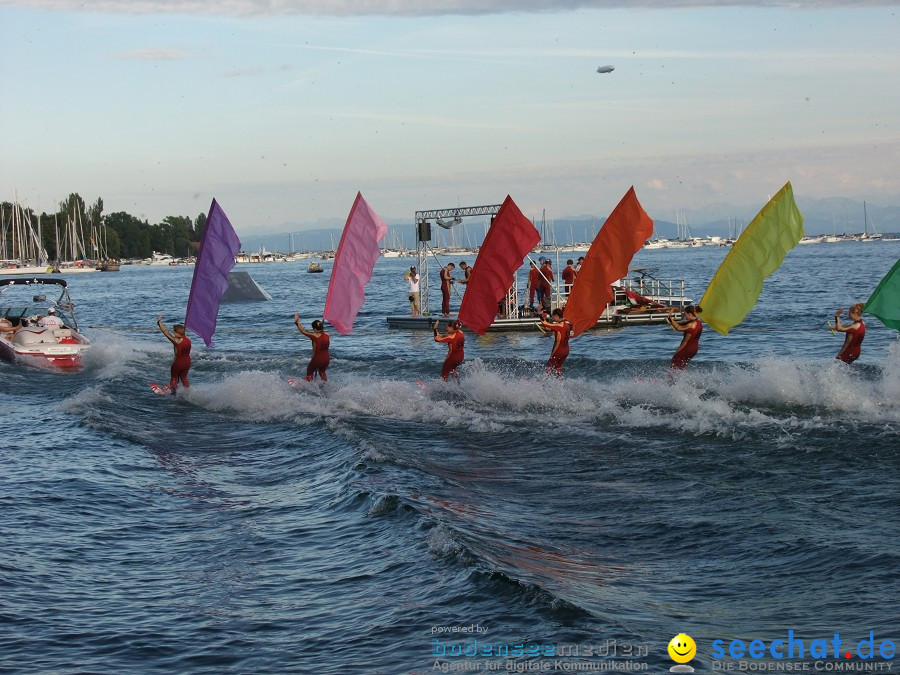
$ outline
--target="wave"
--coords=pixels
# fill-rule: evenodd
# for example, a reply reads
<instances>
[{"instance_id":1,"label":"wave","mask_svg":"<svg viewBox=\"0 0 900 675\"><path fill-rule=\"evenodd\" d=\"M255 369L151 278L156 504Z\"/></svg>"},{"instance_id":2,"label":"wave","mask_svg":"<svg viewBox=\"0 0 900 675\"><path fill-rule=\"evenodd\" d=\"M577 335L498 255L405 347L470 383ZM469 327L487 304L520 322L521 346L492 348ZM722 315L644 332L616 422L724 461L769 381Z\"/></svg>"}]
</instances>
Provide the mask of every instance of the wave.
<instances>
[{"instance_id":1,"label":"wave","mask_svg":"<svg viewBox=\"0 0 900 675\"><path fill-rule=\"evenodd\" d=\"M571 372L563 379L519 374L516 368L499 368L493 363L477 359L464 364L460 382L416 381L379 376L346 370L334 372L326 384L302 382L297 392L280 373L266 370L240 370L211 383L193 374L194 385L183 395L188 402L209 410L237 413L242 420L255 422L280 421L303 427L315 422L350 422L405 425L402 430L422 426L484 434L520 433L534 423L545 423L575 433L597 436L619 431L673 431L683 434L743 440L764 435L776 445L801 443L807 432L826 432L845 425L866 426L886 438L896 438L900 433L900 349L895 348L881 368L855 369L836 361L826 363L767 357L745 364L704 364L684 372L646 378L637 364L621 362L585 375Z\"/></svg>"}]
</instances>

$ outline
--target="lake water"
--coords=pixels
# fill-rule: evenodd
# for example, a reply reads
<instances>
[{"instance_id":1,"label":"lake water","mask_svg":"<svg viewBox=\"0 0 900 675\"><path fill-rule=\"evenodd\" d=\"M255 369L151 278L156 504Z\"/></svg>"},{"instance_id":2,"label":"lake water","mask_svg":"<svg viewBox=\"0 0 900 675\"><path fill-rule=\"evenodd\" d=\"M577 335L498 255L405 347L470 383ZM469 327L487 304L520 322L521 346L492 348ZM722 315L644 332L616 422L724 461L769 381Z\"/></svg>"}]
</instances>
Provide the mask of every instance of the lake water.
<instances>
[{"instance_id":1,"label":"lake water","mask_svg":"<svg viewBox=\"0 0 900 675\"><path fill-rule=\"evenodd\" d=\"M552 338L536 334L468 335L459 386L438 380L445 350L426 333L389 330L384 316L406 313L405 258L379 261L352 336L332 335L329 385L293 390L285 378L304 374L311 347L291 323L296 310L306 325L321 314L330 273L307 275L305 262L240 266L273 296L269 302L222 305L214 349L195 339L190 391L177 397L155 396L147 384L167 381L172 349L153 322L160 311L168 325L183 319L193 268L122 267L122 272L68 276L79 322L95 342L84 372L62 375L0 363L5 440L0 453L0 673L430 673L464 666L500 672L565 671L603 666L663 672L673 665L665 646L679 632L693 636L698 670L740 665L740 658L715 659L714 640L772 640L840 638L850 652L864 639L900 641L900 348L896 333L869 316L862 358L850 367L833 359L842 341L820 325L839 307L865 300L900 255L900 244L880 242L798 246L766 284L757 307L727 338L706 329L697 358L673 383L665 374L680 337L664 325L589 333L574 340L562 381L543 377ZM686 280L689 294L698 301L727 248L642 251L634 262ZM873 664L854 654L826 663ZM769 653L751 665L785 665Z\"/></svg>"}]
</instances>

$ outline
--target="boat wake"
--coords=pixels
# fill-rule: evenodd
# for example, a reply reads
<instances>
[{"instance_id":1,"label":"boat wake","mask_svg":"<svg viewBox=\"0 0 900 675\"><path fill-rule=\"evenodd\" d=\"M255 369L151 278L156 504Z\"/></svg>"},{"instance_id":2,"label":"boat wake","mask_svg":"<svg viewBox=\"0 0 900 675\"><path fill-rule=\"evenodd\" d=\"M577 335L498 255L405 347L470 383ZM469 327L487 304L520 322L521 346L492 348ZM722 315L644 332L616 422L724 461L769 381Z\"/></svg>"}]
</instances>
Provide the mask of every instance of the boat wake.
<instances>
[{"instance_id":1,"label":"boat wake","mask_svg":"<svg viewBox=\"0 0 900 675\"><path fill-rule=\"evenodd\" d=\"M806 362L769 357L745 364L699 364L686 371L651 379L636 378L635 366L625 363L603 369L603 376L569 375L561 380L540 375L522 376L477 359L464 365L460 383L432 380L419 387L416 382L347 372L334 374L327 383L306 383L294 390L279 372L243 369L216 382L204 381L201 374L192 372L193 386L184 395L191 403L210 410L239 412L243 420L255 422L280 421L306 425L317 419L388 422L476 433L518 433L534 424L548 424L584 438L635 429L711 436L740 440L765 435L771 443L803 443L798 435L811 430L831 430L846 425L886 425L882 432L889 436L900 435L900 348L894 348L882 367L849 367L839 362Z\"/></svg>"}]
</instances>

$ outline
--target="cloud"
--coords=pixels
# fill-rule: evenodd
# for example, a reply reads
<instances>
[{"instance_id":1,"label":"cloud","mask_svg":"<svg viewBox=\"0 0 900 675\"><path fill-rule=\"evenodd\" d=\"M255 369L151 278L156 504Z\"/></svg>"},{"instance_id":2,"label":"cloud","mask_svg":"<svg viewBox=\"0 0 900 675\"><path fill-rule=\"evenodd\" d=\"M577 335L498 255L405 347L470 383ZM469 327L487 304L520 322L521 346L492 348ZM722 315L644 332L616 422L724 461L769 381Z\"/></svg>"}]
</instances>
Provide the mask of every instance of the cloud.
<instances>
[{"instance_id":1,"label":"cloud","mask_svg":"<svg viewBox=\"0 0 900 675\"><path fill-rule=\"evenodd\" d=\"M653 9L744 6L751 7L780 7L794 9L818 9L838 7L889 6L900 4L897 0L810 0L803 2L796 0L94 0L89 3L79 0L0 0L0 6L16 6L59 11L119 12L137 14L175 13L180 14L209 14L246 16L299 14L310 15L343 16L377 15L386 16L471 15L541 12L562 12L583 9L615 9L639 7Z\"/></svg>"},{"instance_id":2,"label":"cloud","mask_svg":"<svg viewBox=\"0 0 900 675\"><path fill-rule=\"evenodd\" d=\"M139 50L114 53L110 57L120 60L136 60L159 61L170 61L187 59L188 55L185 51L179 49L163 48L148 48Z\"/></svg>"}]
</instances>

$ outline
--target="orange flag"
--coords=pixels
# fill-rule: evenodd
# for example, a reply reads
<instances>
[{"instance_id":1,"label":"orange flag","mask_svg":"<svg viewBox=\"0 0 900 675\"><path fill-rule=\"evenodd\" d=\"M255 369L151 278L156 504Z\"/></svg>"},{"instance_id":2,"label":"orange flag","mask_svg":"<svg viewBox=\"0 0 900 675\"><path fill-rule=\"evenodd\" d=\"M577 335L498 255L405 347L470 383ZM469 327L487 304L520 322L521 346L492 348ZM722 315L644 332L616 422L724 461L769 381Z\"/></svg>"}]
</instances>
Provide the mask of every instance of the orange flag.
<instances>
[{"instance_id":1,"label":"orange flag","mask_svg":"<svg viewBox=\"0 0 900 675\"><path fill-rule=\"evenodd\" d=\"M653 221L642 208L632 186L616 207L596 236L587 254L574 284L564 311L565 318L572 323L574 336L578 335L594 326L608 303L614 299L614 293L611 284L627 275L628 267L635 254L653 234Z\"/></svg>"}]
</instances>

